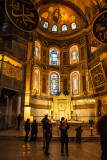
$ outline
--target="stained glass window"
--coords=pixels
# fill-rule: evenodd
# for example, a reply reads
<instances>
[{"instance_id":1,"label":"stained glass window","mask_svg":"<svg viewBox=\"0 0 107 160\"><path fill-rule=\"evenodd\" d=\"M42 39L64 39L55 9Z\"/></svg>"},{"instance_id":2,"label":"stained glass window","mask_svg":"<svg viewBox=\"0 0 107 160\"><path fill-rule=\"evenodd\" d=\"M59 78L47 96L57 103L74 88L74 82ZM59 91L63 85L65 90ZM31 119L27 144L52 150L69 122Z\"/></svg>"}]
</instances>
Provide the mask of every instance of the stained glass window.
<instances>
[{"instance_id":1,"label":"stained glass window","mask_svg":"<svg viewBox=\"0 0 107 160\"><path fill-rule=\"evenodd\" d=\"M38 68L34 67L32 73L32 82L31 87L32 85L31 89L32 87L32 95L36 94L40 94L40 72Z\"/></svg>"},{"instance_id":2,"label":"stained glass window","mask_svg":"<svg viewBox=\"0 0 107 160\"><path fill-rule=\"evenodd\" d=\"M71 25L72 30L76 29L77 27L76 28L76 23L74 21Z\"/></svg>"},{"instance_id":3,"label":"stained glass window","mask_svg":"<svg viewBox=\"0 0 107 160\"><path fill-rule=\"evenodd\" d=\"M38 55L39 49L36 47L35 46L35 50L34 55L35 53L37 57Z\"/></svg>"},{"instance_id":4,"label":"stained glass window","mask_svg":"<svg viewBox=\"0 0 107 160\"><path fill-rule=\"evenodd\" d=\"M67 31L67 26L66 25L62 25L62 31Z\"/></svg>"},{"instance_id":5,"label":"stained glass window","mask_svg":"<svg viewBox=\"0 0 107 160\"><path fill-rule=\"evenodd\" d=\"M57 32L57 26L55 25L52 26L52 31Z\"/></svg>"},{"instance_id":6,"label":"stained glass window","mask_svg":"<svg viewBox=\"0 0 107 160\"><path fill-rule=\"evenodd\" d=\"M50 93L51 95L56 94L59 92L59 75L57 73L53 72L50 74Z\"/></svg>"},{"instance_id":7,"label":"stained glass window","mask_svg":"<svg viewBox=\"0 0 107 160\"><path fill-rule=\"evenodd\" d=\"M77 89L77 79L74 79L74 89Z\"/></svg>"},{"instance_id":8,"label":"stained glass window","mask_svg":"<svg viewBox=\"0 0 107 160\"><path fill-rule=\"evenodd\" d=\"M48 26L48 22L45 22L43 26L43 28L46 28L47 30Z\"/></svg>"},{"instance_id":9,"label":"stained glass window","mask_svg":"<svg viewBox=\"0 0 107 160\"><path fill-rule=\"evenodd\" d=\"M71 47L70 50L70 64L73 63L77 63L79 60L79 49L77 45L75 45Z\"/></svg>"},{"instance_id":10,"label":"stained glass window","mask_svg":"<svg viewBox=\"0 0 107 160\"><path fill-rule=\"evenodd\" d=\"M35 87L37 87L37 75L35 75Z\"/></svg>"},{"instance_id":11,"label":"stained glass window","mask_svg":"<svg viewBox=\"0 0 107 160\"><path fill-rule=\"evenodd\" d=\"M40 59L41 47L39 42L37 41L35 41L34 52L35 58Z\"/></svg>"},{"instance_id":12,"label":"stained glass window","mask_svg":"<svg viewBox=\"0 0 107 160\"><path fill-rule=\"evenodd\" d=\"M77 52L73 52L72 55L72 59L78 59L78 57Z\"/></svg>"},{"instance_id":13,"label":"stained glass window","mask_svg":"<svg viewBox=\"0 0 107 160\"><path fill-rule=\"evenodd\" d=\"M79 93L79 73L77 72L73 72L71 76L72 90L72 94L74 95L78 95Z\"/></svg>"},{"instance_id":14,"label":"stained glass window","mask_svg":"<svg viewBox=\"0 0 107 160\"><path fill-rule=\"evenodd\" d=\"M50 52L50 64L53 65L58 65L59 64L59 60L58 51L55 49L51 49Z\"/></svg>"}]
</instances>

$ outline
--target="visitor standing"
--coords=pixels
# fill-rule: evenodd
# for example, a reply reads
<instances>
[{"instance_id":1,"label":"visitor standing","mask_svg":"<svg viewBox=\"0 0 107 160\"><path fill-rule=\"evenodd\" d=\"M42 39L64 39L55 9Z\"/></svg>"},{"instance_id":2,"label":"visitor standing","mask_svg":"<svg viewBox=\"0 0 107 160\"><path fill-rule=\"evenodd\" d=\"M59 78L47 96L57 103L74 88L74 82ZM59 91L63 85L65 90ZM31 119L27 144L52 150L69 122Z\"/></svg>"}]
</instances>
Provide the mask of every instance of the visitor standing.
<instances>
[{"instance_id":1,"label":"visitor standing","mask_svg":"<svg viewBox=\"0 0 107 160\"><path fill-rule=\"evenodd\" d=\"M61 145L61 156L65 155L64 154L64 145L65 143L66 153L67 157L69 155L68 152L68 136L67 131L70 127L67 122L67 120L63 121L62 122L59 127L59 128L61 131L61 139L60 137Z\"/></svg>"},{"instance_id":2,"label":"visitor standing","mask_svg":"<svg viewBox=\"0 0 107 160\"><path fill-rule=\"evenodd\" d=\"M25 138L25 142L27 142L29 137L28 136L30 129L30 119L28 118L25 123L24 126L25 131L26 133Z\"/></svg>"},{"instance_id":3,"label":"visitor standing","mask_svg":"<svg viewBox=\"0 0 107 160\"><path fill-rule=\"evenodd\" d=\"M35 119L31 125L31 137L30 141L36 141L36 139L38 130L37 126L39 125L35 122L37 121Z\"/></svg>"},{"instance_id":4,"label":"visitor standing","mask_svg":"<svg viewBox=\"0 0 107 160\"><path fill-rule=\"evenodd\" d=\"M20 113L17 117L17 129L19 132L21 120L21 115Z\"/></svg>"},{"instance_id":5,"label":"visitor standing","mask_svg":"<svg viewBox=\"0 0 107 160\"><path fill-rule=\"evenodd\" d=\"M79 125L76 129L76 137L77 143L81 143L81 135L83 131L81 125Z\"/></svg>"},{"instance_id":6,"label":"visitor standing","mask_svg":"<svg viewBox=\"0 0 107 160\"><path fill-rule=\"evenodd\" d=\"M63 117L62 116L60 123L61 124L62 124L65 118Z\"/></svg>"},{"instance_id":7,"label":"visitor standing","mask_svg":"<svg viewBox=\"0 0 107 160\"><path fill-rule=\"evenodd\" d=\"M45 117L41 120L43 127L43 148L44 150L46 146L45 145L45 137L46 127L46 123L48 119L49 121L48 116L49 115L45 115Z\"/></svg>"},{"instance_id":8,"label":"visitor standing","mask_svg":"<svg viewBox=\"0 0 107 160\"><path fill-rule=\"evenodd\" d=\"M47 120L46 123L46 128L45 137L46 145L45 152L48 157L49 153L49 151L48 153L50 141L52 137L52 124L50 120Z\"/></svg>"},{"instance_id":9,"label":"visitor standing","mask_svg":"<svg viewBox=\"0 0 107 160\"><path fill-rule=\"evenodd\" d=\"M97 123L97 131L100 136L101 149L102 151L101 160L107 160L107 115L105 115L102 117L101 118Z\"/></svg>"}]
</instances>

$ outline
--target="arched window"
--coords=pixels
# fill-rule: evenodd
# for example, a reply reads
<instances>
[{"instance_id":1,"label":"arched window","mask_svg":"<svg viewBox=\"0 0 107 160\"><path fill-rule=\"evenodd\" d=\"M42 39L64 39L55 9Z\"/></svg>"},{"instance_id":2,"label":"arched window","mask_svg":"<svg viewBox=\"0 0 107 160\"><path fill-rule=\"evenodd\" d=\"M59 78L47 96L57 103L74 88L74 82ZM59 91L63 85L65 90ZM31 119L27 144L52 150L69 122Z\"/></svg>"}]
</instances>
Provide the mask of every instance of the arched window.
<instances>
[{"instance_id":1,"label":"arched window","mask_svg":"<svg viewBox=\"0 0 107 160\"><path fill-rule=\"evenodd\" d=\"M50 64L53 65L59 65L59 53L57 49L50 49Z\"/></svg>"},{"instance_id":2,"label":"arched window","mask_svg":"<svg viewBox=\"0 0 107 160\"><path fill-rule=\"evenodd\" d=\"M35 53L33 54L36 54L37 57L39 53L39 48L37 47L35 47Z\"/></svg>"},{"instance_id":3,"label":"arched window","mask_svg":"<svg viewBox=\"0 0 107 160\"><path fill-rule=\"evenodd\" d=\"M35 57L40 60L41 47L39 42L37 41L35 41L34 52Z\"/></svg>"},{"instance_id":4,"label":"arched window","mask_svg":"<svg viewBox=\"0 0 107 160\"><path fill-rule=\"evenodd\" d=\"M48 27L48 22L44 22L43 28L47 29Z\"/></svg>"},{"instance_id":5,"label":"arched window","mask_svg":"<svg viewBox=\"0 0 107 160\"><path fill-rule=\"evenodd\" d=\"M79 60L79 49L77 45L75 45L71 47L70 50L70 64L75 63L77 63Z\"/></svg>"},{"instance_id":6,"label":"arched window","mask_svg":"<svg viewBox=\"0 0 107 160\"><path fill-rule=\"evenodd\" d=\"M32 95L39 94L40 94L40 73L39 69L34 67L33 69L32 76L32 82L31 86L32 90Z\"/></svg>"},{"instance_id":7,"label":"arched window","mask_svg":"<svg viewBox=\"0 0 107 160\"><path fill-rule=\"evenodd\" d=\"M79 72L75 71L72 73L71 74L71 86L72 92L71 90L72 94L73 95L79 95Z\"/></svg>"},{"instance_id":8,"label":"arched window","mask_svg":"<svg viewBox=\"0 0 107 160\"><path fill-rule=\"evenodd\" d=\"M62 25L62 31L67 31L67 25Z\"/></svg>"},{"instance_id":9,"label":"arched window","mask_svg":"<svg viewBox=\"0 0 107 160\"><path fill-rule=\"evenodd\" d=\"M37 87L37 73L35 76L35 87Z\"/></svg>"},{"instance_id":10,"label":"arched window","mask_svg":"<svg viewBox=\"0 0 107 160\"><path fill-rule=\"evenodd\" d=\"M59 75L55 72L51 72L50 75L50 81L49 85L50 91L50 95L57 94L59 91Z\"/></svg>"},{"instance_id":11,"label":"arched window","mask_svg":"<svg viewBox=\"0 0 107 160\"><path fill-rule=\"evenodd\" d=\"M76 23L74 21L71 25L72 30L76 29L77 27L76 28Z\"/></svg>"},{"instance_id":12,"label":"arched window","mask_svg":"<svg viewBox=\"0 0 107 160\"><path fill-rule=\"evenodd\" d=\"M57 32L57 25L53 25L52 27L52 31Z\"/></svg>"}]
</instances>

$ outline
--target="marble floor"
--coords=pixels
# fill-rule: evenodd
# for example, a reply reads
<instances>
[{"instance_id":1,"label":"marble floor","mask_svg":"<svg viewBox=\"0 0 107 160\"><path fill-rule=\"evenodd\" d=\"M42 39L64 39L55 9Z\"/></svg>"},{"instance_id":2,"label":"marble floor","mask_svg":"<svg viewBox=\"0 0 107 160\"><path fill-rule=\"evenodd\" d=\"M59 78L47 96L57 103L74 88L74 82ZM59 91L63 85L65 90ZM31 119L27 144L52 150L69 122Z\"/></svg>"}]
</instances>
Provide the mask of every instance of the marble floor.
<instances>
[{"instance_id":1,"label":"marble floor","mask_svg":"<svg viewBox=\"0 0 107 160\"><path fill-rule=\"evenodd\" d=\"M27 143L23 141L9 140L0 140L0 160L100 160L101 151L100 147L100 143L98 142L82 142L81 144L77 144L74 142L69 142L69 154L68 158L65 154L62 158L60 151L61 145L60 147L60 142L51 141L49 151L50 152L49 156L46 156L44 153L44 149L42 149L42 142L27 142Z\"/></svg>"},{"instance_id":2,"label":"marble floor","mask_svg":"<svg viewBox=\"0 0 107 160\"><path fill-rule=\"evenodd\" d=\"M16 129L4 130L3 129L0 133L0 136L9 136L7 137L11 136L14 137L24 136L25 134L25 133L22 127L24 126L22 126L20 127L20 131L17 131L17 127L16 125ZM82 126L82 131L83 129L82 136L83 137L92 137L91 134L90 126L88 125L84 125L86 126ZM76 136L76 132L75 129L76 129L78 125L76 124L77 125L70 124L70 127L68 131L68 136L70 137L74 137ZM53 137L60 137L60 132L59 128L55 125L53 125L52 129L52 133ZM37 137L43 137L43 133L42 126L38 125L38 132ZM94 125L93 127L93 137L99 137L96 131L96 127Z\"/></svg>"}]
</instances>

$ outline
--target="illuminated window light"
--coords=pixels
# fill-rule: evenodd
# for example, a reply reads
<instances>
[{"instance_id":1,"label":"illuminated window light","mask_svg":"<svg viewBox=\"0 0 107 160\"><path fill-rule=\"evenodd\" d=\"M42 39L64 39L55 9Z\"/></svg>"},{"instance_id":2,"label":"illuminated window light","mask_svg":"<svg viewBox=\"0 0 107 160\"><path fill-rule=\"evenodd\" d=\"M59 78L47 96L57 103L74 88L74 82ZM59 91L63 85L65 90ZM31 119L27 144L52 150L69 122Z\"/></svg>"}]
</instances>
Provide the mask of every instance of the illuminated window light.
<instances>
[{"instance_id":1,"label":"illuminated window light","mask_svg":"<svg viewBox=\"0 0 107 160\"><path fill-rule=\"evenodd\" d=\"M76 28L76 23L74 21L71 25L72 30L76 29L77 27Z\"/></svg>"},{"instance_id":2,"label":"illuminated window light","mask_svg":"<svg viewBox=\"0 0 107 160\"><path fill-rule=\"evenodd\" d=\"M52 26L52 31L55 32L57 32L57 26L55 25Z\"/></svg>"},{"instance_id":3,"label":"illuminated window light","mask_svg":"<svg viewBox=\"0 0 107 160\"><path fill-rule=\"evenodd\" d=\"M62 25L62 31L67 31L67 26L66 25Z\"/></svg>"},{"instance_id":4,"label":"illuminated window light","mask_svg":"<svg viewBox=\"0 0 107 160\"><path fill-rule=\"evenodd\" d=\"M48 29L48 22L45 22L43 26L43 28Z\"/></svg>"}]
</instances>

